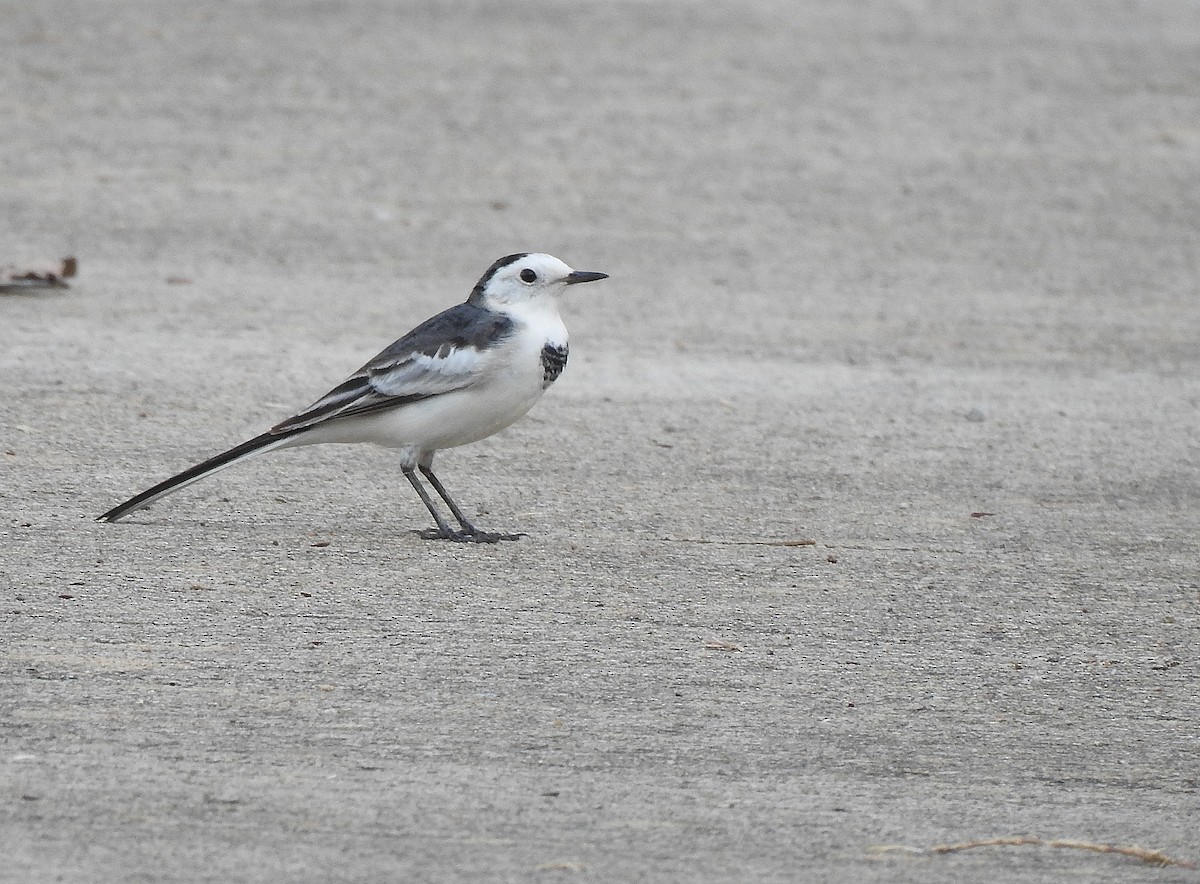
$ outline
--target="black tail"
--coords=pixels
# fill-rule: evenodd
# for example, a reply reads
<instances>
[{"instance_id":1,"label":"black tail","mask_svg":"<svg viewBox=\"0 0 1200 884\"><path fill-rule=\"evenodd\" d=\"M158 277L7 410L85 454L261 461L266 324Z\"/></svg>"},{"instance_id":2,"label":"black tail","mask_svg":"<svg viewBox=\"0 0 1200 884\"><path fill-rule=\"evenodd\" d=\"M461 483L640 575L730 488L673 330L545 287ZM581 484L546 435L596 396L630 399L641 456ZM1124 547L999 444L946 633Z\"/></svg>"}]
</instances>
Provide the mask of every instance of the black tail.
<instances>
[{"instance_id":1,"label":"black tail","mask_svg":"<svg viewBox=\"0 0 1200 884\"><path fill-rule=\"evenodd\" d=\"M142 492L98 517L97 521L115 522L131 512L140 509L169 494L249 457L266 452L290 442L299 431L288 433L265 433L190 468Z\"/></svg>"}]
</instances>

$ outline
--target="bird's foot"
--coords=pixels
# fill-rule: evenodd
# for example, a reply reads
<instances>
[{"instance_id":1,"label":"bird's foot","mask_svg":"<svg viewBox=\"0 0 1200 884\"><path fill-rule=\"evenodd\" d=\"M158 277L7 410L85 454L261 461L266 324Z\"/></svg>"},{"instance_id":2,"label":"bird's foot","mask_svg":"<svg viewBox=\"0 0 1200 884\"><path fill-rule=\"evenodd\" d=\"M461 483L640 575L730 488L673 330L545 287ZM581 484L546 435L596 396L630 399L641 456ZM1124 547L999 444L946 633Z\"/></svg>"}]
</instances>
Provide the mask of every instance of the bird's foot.
<instances>
[{"instance_id":1,"label":"bird's foot","mask_svg":"<svg viewBox=\"0 0 1200 884\"><path fill-rule=\"evenodd\" d=\"M518 541L524 534L506 534L481 531L477 529L470 532L462 531L444 530L436 528L432 528L417 532L420 537L427 540L446 540L467 543L496 543L502 541Z\"/></svg>"},{"instance_id":2,"label":"bird's foot","mask_svg":"<svg viewBox=\"0 0 1200 884\"><path fill-rule=\"evenodd\" d=\"M468 535L468 539L478 543L496 543L502 541L517 541L522 537L526 535L520 533L514 534L491 532L487 532L476 530L473 534Z\"/></svg>"}]
</instances>

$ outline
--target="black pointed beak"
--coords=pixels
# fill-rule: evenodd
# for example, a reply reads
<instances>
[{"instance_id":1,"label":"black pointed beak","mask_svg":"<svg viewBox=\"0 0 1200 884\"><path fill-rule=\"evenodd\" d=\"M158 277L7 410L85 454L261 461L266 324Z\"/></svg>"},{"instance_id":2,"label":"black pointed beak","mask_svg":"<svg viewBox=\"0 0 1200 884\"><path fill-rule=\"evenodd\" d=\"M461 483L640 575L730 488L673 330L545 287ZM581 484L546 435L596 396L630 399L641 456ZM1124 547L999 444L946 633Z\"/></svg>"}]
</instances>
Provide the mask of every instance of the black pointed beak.
<instances>
[{"instance_id":1,"label":"black pointed beak","mask_svg":"<svg viewBox=\"0 0 1200 884\"><path fill-rule=\"evenodd\" d=\"M607 274L599 272L581 271L573 271L566 276L565 281L566 284L575 284L596 281L608 278Z\"/></svg>"}]
</instances>

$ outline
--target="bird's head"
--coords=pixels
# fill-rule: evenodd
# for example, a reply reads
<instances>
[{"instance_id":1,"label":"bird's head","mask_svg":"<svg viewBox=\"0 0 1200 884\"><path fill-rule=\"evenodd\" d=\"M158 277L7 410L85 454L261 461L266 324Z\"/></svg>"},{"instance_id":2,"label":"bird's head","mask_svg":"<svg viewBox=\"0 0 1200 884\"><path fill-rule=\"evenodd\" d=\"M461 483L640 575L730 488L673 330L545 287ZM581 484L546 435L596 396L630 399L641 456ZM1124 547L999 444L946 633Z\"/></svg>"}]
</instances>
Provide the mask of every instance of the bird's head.
<instances>
[{"instance_id":1,"label":"bird's head","mask_svg":"<svg viewBox=\"0 0 1200 884\"><path fill-rule=\"evenodd\" d=\"M519 253L499 259L486 271L473 290L468 301L485 307L500 308L555 297L569 285L606 279L608 274L586 271L576 271L559 259L547 254L535 253Z\"/></svg>"}]
</instances>

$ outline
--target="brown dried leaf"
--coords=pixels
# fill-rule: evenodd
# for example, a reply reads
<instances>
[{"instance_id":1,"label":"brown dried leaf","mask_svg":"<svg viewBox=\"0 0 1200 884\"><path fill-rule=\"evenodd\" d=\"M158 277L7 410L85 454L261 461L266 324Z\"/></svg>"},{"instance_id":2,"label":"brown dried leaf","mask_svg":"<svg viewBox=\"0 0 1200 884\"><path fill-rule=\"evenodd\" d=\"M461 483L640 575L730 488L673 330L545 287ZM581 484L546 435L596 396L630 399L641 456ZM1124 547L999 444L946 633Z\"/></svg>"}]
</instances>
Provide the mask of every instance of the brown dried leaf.
<instances>
[{"instance_id":1,"label":"brown dried leaf","mask_svg":"<svg viewBox=\"0 0 1200 884\"><path fill-rule=\"evenodd\" d=\"M77 258L67 257L56 265L45 265L20 268L14 265L0 265L0 292L15 292L33 289L48 288L69 288L68 283L64 280L74 277L78 270Z\"/></svg>"}]
</instances>

